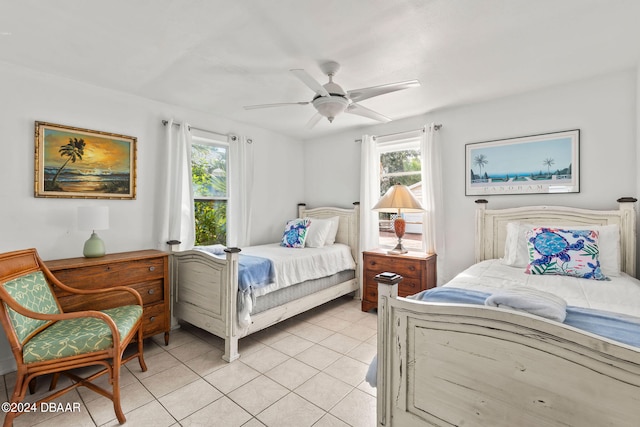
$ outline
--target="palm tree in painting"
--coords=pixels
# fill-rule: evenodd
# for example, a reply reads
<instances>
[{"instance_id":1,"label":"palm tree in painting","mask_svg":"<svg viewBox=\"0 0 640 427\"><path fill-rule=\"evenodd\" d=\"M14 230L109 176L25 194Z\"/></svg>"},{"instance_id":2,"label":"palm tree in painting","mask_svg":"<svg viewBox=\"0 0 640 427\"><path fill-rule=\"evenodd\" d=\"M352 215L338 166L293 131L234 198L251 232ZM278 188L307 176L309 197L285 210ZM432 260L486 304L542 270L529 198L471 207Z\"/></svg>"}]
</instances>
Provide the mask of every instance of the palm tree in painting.
<instances>
[{"instance_id":1,"label":"palm tree in painting","mask_svg":"<svg viewBox=\"0 0 640 427\"><path fill-rule=\"evenodd\" d=\"M548 173L550 176L550 167L555 163L554 159L551 158L547 158L543 161L543 165L546 165L548 168Z\"/></svg>"},{"instance_id":2,"label":"palm tree in painting","mask_svg":"<svg viewBox=\"0 0 640 427\"><path fill-rule=\"evenodd\" d=\"M65 162L59 169L53 178L51 184L54 188L57 179L63 169L70 161L74 164L78 160L82 160L82 156L84 155L84 148L86 144L83 139L74 138L70 138L69 143L60 147L59 152L62 157L69 157Z\"/></svg>"},{"instance_id":3,"label":"palm tree in painting","mask_svg":"<svg viewBox=\"0 0 640 427\"><path fill-rule=\"evenodd\" d=\"M475 156L473 161L474 165L479 167L479 174L477 175L481 176L482 174L482 169L488 162L486 155L482 154L480 154Z\"/></svg>"}]
</instances>

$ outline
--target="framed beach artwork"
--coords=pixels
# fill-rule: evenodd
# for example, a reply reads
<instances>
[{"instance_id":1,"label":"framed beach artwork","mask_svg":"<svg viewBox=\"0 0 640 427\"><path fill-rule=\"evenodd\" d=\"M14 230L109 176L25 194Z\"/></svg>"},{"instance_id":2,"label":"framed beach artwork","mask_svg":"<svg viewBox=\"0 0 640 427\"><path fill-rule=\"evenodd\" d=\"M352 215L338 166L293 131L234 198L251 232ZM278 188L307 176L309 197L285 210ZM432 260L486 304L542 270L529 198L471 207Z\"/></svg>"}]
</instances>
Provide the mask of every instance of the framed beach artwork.
<instances>
[{"instance_id":1,"label":"framed beach artwork","mask_svg":"<svg viewBox=\"0 0 640 427\"><path fill-rule=\"evenodd\" d=\"M579 192L579 144L580 134L579 130L565 131L506 139L466 144L466 176L465 185L466 195L484 195L568 193Z\"/></svg>"},{"instance_id":2,"label":"framed beach artwork","mask_svg":"<svg viewBox=\"0 0 640 427\"><path fill-rule=\"evenodd\" d=\"M35 197L119 199L136 199L136 148L137 138L123 135L36 121L35 126Z\"/></svg>"}]
</instances>

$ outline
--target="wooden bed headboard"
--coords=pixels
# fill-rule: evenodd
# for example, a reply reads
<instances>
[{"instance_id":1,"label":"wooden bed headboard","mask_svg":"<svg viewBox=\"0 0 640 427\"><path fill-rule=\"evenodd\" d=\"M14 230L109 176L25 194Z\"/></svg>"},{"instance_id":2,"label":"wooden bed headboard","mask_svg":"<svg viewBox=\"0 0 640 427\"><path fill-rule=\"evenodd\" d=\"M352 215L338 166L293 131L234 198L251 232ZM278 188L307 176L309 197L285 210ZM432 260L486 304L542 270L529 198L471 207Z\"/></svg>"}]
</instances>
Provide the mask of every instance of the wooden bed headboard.
<instances>
[{"instance_id":1,"label":"wooden bed headboard","mask_svg":"<svg viewBox=\"0 0 640 427\"><path fill-rule=\"evenodd\" d=\"M339 216L339 222L338 231L336 237L336 242L345 244L350 246L353 257L357 264L360 256L359 249L359 236L360 228L359 224L360 220L359 202L353 202L354 207L350 209L333 207L321 207L309 209L303 204L298 204L298 217L301 218L307 217L324 219Z\"/></svg>"},{"instance_id":2,"label":"wooden bed headboard","mask_svg":"<svg viewBox=\"0 0 640 427\"><path fill-rule=\"evenodd\" d=\"M488 201L484 200L476 200L476 207L475 262L503 257L506 237L506 227L509 222L522 222L537 225L564 225L568 226L581 225L601 225L618 224L620 228L620 248L621 270L635 278L636 271L636 227L635 198L618 198L619 210L596 210L566 207L562 206L531 206L491 210L487 208Z\"/></svg>"}]
</instances>

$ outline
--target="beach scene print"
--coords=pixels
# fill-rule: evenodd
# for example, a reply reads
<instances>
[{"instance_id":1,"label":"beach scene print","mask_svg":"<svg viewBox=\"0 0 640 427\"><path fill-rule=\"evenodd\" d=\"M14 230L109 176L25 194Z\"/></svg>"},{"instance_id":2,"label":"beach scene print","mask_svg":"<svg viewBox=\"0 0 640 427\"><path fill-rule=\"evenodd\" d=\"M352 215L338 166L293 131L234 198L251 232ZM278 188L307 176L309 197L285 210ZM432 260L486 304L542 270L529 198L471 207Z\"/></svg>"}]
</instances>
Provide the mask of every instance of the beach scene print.
<instances>
[{"instance_id":1,"label":"beach scene print","mask_svg":"<svg viewBox=\"0 0 640 427\"><path fill-rule=\"evenodd\" d=\"M94 134L62 129L44 127L43 131L42 146L43 166L43 186L45 192L50 192L92 194L105 194L126 195L131 193L132 167L133 163L131 157L134 152L131 141L105 135Z\"/></svg>"},{"instance_id":2,"label":"beach scene print","mask_svg":"<svg viewBox=\"0 0 640 427\"><path fill-rule=\"evenodd\" d=\"M510 140L471 144L467 144L467 194L502 194L570 192L577 191L577 177L575 169L577 157L577 135L572 133L568 135L560 134L556 137L532 138L516 142Z\"/></svg>"}]
</instances>

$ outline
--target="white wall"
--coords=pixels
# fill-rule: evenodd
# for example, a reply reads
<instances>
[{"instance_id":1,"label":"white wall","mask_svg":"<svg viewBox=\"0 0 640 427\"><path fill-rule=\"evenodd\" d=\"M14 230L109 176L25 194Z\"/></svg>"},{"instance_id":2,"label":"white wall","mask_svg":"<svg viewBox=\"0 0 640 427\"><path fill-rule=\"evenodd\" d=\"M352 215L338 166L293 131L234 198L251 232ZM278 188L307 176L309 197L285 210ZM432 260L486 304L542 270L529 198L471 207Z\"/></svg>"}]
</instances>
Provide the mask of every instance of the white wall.
<instances>
[{"instance_id":1,"label":"white wall","mask_svg":"<svg viewBox=\"0 0 640 427\"><path fill-rule=\"evenodd\" d=\"M164 142L164 129L160 120L172 117L181 122L186 121L195 126L223 133L232 133L252 138L255 145L255 206L252 227L254 244L276 241L280 237L286 220L296 216L297 203L304 201L303 166L298 160L303 156L303 148L299 141L257 128L185 109L0 63L0 147L2 154L0 173L0 253L35 246L44 260L82 256L83 243L89 237L87 232L77 230L76 207L82 205L107 205L110 209L110 229L99 232L109 253L151 248L168 249L158 244L164 237L156 235L154 213L158 211L159 197L165 189L161 186L163 170L159 163ZM36 120L134 136L138 137L137 156L137 200L93 200L34 198L34 124ZM0 342L0 373L6 372L6 364L11 358L7 342ZM291 175L299 178L291 181Z\"/></svg>"},{"instance_id":2,"label":"white wall","mask_svg":"<svg viewBox=\"0 0 640 427\"><path fill-rule=\"evenodd\" d=\"M566 204L578 207L605 208L617 208L616 199L623 196L637 196L636 126L637 122L636 106L637 84L636 70L627 70L586 80L510 97L435 112L431 114L308 141L305 145L305 191L308 203L319 204L334 202L346 204L358 198L360 161L359 144L353 142L363 134L384 134L417 129L429 121L444 125L437 134L437 141L442 146L446 224L445 228L446 241L444 271L437 272L445 281L473 263L473 246L475 197L464 196L465 156L465 144L475 142L574 129L581 130L580 193L560 195L526 195L488 196L489 207L496 208L536 204L560 205Z\"/></svg>"}]
</instances>

